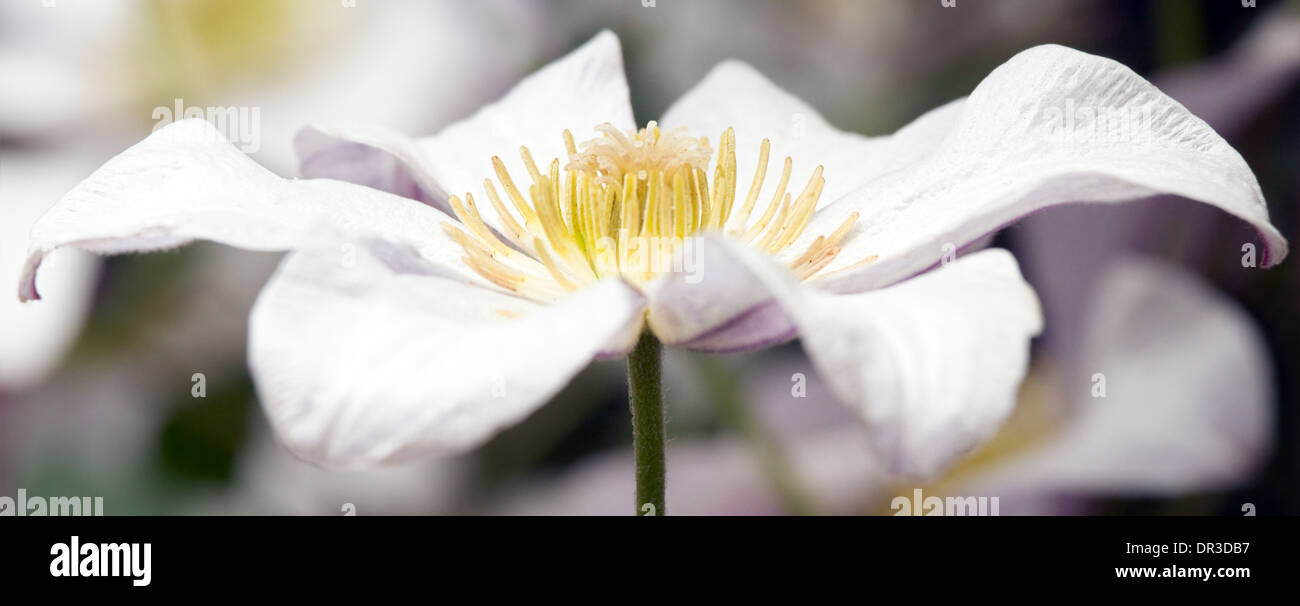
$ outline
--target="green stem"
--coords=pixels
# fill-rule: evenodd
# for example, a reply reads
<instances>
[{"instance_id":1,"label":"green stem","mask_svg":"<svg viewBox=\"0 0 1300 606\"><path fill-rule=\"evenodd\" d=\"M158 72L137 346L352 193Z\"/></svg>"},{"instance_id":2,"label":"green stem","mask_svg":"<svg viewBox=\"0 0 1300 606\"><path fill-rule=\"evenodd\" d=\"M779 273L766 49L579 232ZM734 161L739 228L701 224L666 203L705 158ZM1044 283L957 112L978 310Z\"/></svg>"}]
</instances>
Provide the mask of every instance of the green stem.
<instances>
[{"instance_id":1,"label":"green stem","mask_svg":"<svg viewBox=\"0 0 1300 606\"><path fill-rule=\"evenodd\" d=\"M632 416L633 436L636 465L636 514L641 515L665 515L665 442L664 413L662 395L662 345L650 331L646 330L641 336L636 346L628 358L629 404Z\"/></svg>"}]
</instances>

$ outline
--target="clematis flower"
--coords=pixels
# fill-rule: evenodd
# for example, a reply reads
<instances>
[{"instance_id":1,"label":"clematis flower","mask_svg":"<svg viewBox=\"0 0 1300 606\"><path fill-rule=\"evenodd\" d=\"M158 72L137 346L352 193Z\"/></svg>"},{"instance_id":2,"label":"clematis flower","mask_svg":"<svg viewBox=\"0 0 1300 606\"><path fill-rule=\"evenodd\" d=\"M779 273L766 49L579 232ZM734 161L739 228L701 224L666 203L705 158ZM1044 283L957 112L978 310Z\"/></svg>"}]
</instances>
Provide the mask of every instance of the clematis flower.
<instances>
[{"instance_id":1,"label":"clematis flower","mask_svg":"<svg viewBox=\"0 0 1300 606\"><path fill-rule=\"evenodd\" d=\"M895 472L933 474L989 436L1007 415L1026 369L1029 341L1042 327L1037 300L1007 251L954 252L1034 210L1074 201L1113 202L1167 192L1212 205L1251 223L1259 233L1262 265L1274 265L1286 255L1286 242L1271 224L1256 180L1239 155L1201 121L1117 62L1052 45L1025 50L989 75L970 96L932 111L892 136L872 138L838 131L807 106L740 62L723 63L655 122L636 128L615 35L607 32L521 82L501 100L429 138L415 140L377 130L315 127L298 136L304 180L284 180L263 170L224 141L205 122L176 122L110 161L56 204L34 227L20 297L38 298L32 282L44 254L67 245L102 253L156 250L203 238L258 250L292 250L258 298L250 321L249 360L265 409L280 438L300 457L328 466L359 466L472 448L541 405L593 358L628 354L639 496L662 510L663 423L658 381L659 344L716 352L756 349L798 337L836 396L864 419L875 449ZM1094 123L1100 112L1138 110L1147 116L1118 141ZM1062 122L1062 110L1091 107L1093 113Z\"/></svg>"}]
</instances>

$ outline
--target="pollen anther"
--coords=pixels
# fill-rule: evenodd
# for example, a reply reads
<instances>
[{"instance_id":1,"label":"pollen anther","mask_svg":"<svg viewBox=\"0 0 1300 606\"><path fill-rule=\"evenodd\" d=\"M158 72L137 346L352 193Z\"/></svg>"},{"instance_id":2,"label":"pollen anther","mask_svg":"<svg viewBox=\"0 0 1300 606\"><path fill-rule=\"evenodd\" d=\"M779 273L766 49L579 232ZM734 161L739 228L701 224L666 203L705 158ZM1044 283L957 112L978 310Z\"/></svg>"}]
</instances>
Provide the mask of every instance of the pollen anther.
<instances>
[{"instance_id":1,"label":"pollen anther","mask_svg":"<svg viewBox=\"0 0 1300 606\"><path fill-rule=\"evenodd\" d=\"M618 275L639 288L674 267L673 256L685 239L706 232L721 232L775 256L800 238L812 217L825 184L819 165L796 197L787 191L793 163L787 156L777 186L758 220L750 221L766 181L771 142L762 140L756 169L742 202L737 208L737 173L735 131L731 127L722 133L711 181L707 168L713 153L706 138L694 138L681 129L662 130L652 121L636 133L625 133L606 123L598 127L598 137L576 144L569 130L562 133L568 161L552 160L543 172L526 146L518 151L530 182L520 189L499 157L491 158L496 180L505 194L504 200L491 179L484 179L484 191L498 222L491 228L471 195L450 198L450 205L460 224L444 223L444 231L466 251L465 263L490 283L539 301L553 300L607 276ZM802 280L817 276L842 250L839 245L859 218L854 212L833 233L816 238L788 267Z\"/></svg>"}]
</instances>

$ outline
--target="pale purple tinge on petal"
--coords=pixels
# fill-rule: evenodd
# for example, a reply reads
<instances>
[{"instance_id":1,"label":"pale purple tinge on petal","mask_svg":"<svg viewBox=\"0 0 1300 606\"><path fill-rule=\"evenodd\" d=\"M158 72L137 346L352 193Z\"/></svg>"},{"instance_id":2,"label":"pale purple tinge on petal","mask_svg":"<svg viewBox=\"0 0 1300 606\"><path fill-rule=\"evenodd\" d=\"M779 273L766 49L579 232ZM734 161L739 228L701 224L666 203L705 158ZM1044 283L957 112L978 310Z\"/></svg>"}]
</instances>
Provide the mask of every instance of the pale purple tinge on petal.
<instances>
[{"instance_id":1,"label":"pale purple tinge on petal","mask_svg":"<svg viewBox=\"0 0 1300 606\"><path fill-rule=\"evenodd\" d=\"M993 71L974 91L949 122L951 130L932 151L911 164L884 175L819 211L790 251L800 251L816 236L833 230L850 212L860 212L859 224L818 283L838 292L855 292L896 282L936 264L949 244L959 248L1036 211L1059 204L1084 201L1114 203L1162 193L1174 194L1214 206L1246 221L1259 232L1260 265L1275 265L1286 256L1287 242L1271 224L1256 178L1237 152L1203 122L1120 63L1051 44L1026 50ZM874 254L880 261L837 274L829 274Z\"/></svg>"},{"instance_id":2,"label":"pale purple tinge on petal","mask_svg":"<svg viewBox=\"0 0 1300 606\"><path fill-rule=\"evenodd\" d=\"M1271 361L1262 335L1245 312L1195 276L1170 264L1128 257L1110 267L1091 303L1084 354L1074 372L1092 382L1072 387L1074 416L1057 433L1038 447L962 483L978 494L1001 495L1004 512L1039 512L1029 505L1054 502L1044 496L1176 496L1190 493L1230 489L1247 481L1271 452L1274 392ZM1098 373L1104 377L1104 397L1095 397Z\"/></svg>"},{"instance_id":3,"label":"pale purple tinge on petal","mask_svg":"<svg viewBox=\"0 0 1300 606\"><path fill-rule=\"evenodd\" d=\"M49 374L71 347L88 313L99 263L93 256L80 251L66 250L50 255L38 285L54 299L42 305L24 304L11 295L0 300L0 392L18 391L33 385ZM0 151L0 277L11 286L19 282L30 226L52 201L76 183L93 165L94 160L75 153L20 152Z\"/></svg>"},{"instance_id":4,"label":"pale purple tinge on petal","mask_svg":"<svg viewBox=\"0 0 1300 606\"><path fill-rule=\"evenodd\" d=\"M674 345L697 351L712 353L735 353L766 348L786 342L799 336L797 329L783 307L774 300L768 300L751 307L712 329L684 342Z\"/></svg>"},{"instance_id":5,"label":"pale purple tinge on petal","mask_svg":"<svg viewBox=\"0 0 1300 606\"><path fill-rule=\"evenodd\" d=\"M772 295L770 287L755 279L744 261L722 251L703 238L690 238L676 252L678 260L674 266L692 271L676 271L666 274L651 284L647 291L650 326L660 340L668 345L709 352L734 352L761 348L790 340L798 333L792 321Z\"/></svg>"},{"instance_id":6,"label":"pale purple tinge on petal","mask_svg":"<svg viewBox=\"0 0 1300 606\"><path fill-rule=\"evenodd\" d=\"M367 129L318 126L298 140L303 175L351 179L370 184L392 185L400 195L411 181L422 186L420 198L442 208L445 195L463 195L468 192L481 192L483 179L495 178L491 158L498 155L517 181L526 182L527 172L519 155L520 146L526 146L542 170L553 159L568 162L561 131L568 128L578 142L595 136L595 127L607 122L626 132L636 126L632 114L619 41L614 34L605 30L581 47L524 79L502 98L432 136L418 140ZM367 164L381 171L379 176L362 174L344 165L359 155L368 155ZM489 225L499 225L494 208L481 203L479 210ZM393 175L394 166L375 157L392 156L406 171ZM338 147L332 149L323 137L335 137Z\"/></svg>"},{"instance_id":7,"label":"pale purple tinge on petal","mask_svg":"<svg viewBox=\"0 0 1300 606\"><path fill-rule=\"evenodd\" d=\"M374 127L354 125L339 127L314 126L304 128L297 133L293 142L299 159L299 174L308 178L328 178L358 184L429 204L447 214L452 213L447 194L433 181L414 140L402 135Z\"/></svg>"},{"instance_id":8,"label":"pale purple tinge on petal","mask_svg":"<svg viewBox=\"0 0 1300 606\"><path fill-rule=\"evenodd\" d=\"M463 250L442 231L439 225L451 219L438 211L405 198L348 183L329 180L285 180L264 169L235 148L208 121L187 120L164 127L108 162L57 202L32 226L29 255L19 285L20 299L39 299L35 286L36 271L46 255L67 245L101 254L152 251L180 246L200 238L251 250L284 250L331 243L340 235L356 237L380 237L396 242L436 265L444 274L467 282L486 283L462 263Z\"/></svg>"},{"instance_id":9,"label":"pale purple tinge on petal","mask_svg":"<svg viewBox=\"0 0 1300 606\"><path fill-rule=\"evenodd\" d=\"M664 289L650 291L650 324L657 334L681 335L717 313L707 303L741 295L756 300L776 300L796 327L803 346L838 398L862 417L871 433L871 443L893 472L930 477L990 435L1010 411L1027 365L1029 340L1041 330L1041 316L1034 293L1020 276L1013 256L995 248L959 258L950 265L889 288L852 295L829 294L795 281L792 274L758 253L721 238L702 238L698 260L706 279L680 288L695 290L694 296L664 296ZM716 274L723 269L728 281L719 280Z\"/></svg>"},{"instance_id":10,"label":"pale purple tinge on petal","mask_svg":"<svg viewBox=\"0 0 1300 606\"><path fill-rule=\"evenodd\" d=\"M253 308L249 334L249 362L265 410L280 439L302 459L331 468L351 468L407 460L427 454L456 454L477 446L500 430L519 421L550 398L642 315L643 297L620 280L607 280L546 307L485 288L422 273L413 273L371 253L370 245L359 242L350 263L342 263L330 250L292 253L267 285Z\"/></svg>"}]
</instances>

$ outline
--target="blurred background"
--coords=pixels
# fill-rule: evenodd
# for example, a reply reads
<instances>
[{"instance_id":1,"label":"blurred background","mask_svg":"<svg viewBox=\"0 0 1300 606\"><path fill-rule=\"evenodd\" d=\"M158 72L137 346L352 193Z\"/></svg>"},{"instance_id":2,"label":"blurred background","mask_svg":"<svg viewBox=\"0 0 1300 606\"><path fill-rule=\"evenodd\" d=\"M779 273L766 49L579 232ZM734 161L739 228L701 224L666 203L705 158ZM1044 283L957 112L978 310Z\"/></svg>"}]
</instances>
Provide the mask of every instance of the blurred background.
<instances>
[{"instance_id":1,"label":"blurred background","mask_svg":"<svg viewBox=\"0 0 1300 606\"><path fill-rule=\"evenodd\" d=\"M631 513L631 433L621 361L595 363L533 417L470 454L365 472L328 473L297 461L273 440L245 366L247 311L280 256L201 244L166 253L103 258L62 250L46 261L40 302L19 304L13 295L31 223L66 191L114 154L150 134L161 108L231 106L259 109L256 160L285 177L296 175L291 137L310 122L372 122L413 134L430 134L506 92L515 81L607 28L620 35L637 121L654 119L721 59L744 59L845 130L887 135L933 107L969 93L993 68L1029 46L1052 42L1113 58L1133 68L1208 122L1241 152L1260 180L1274 224L1293 242L1300 240L1300 2L1254 0L959 0L950 8L935 0L615 0L430 2L412 0L10 0L0 5L0 282L12 290L0 300L0 495L103 496L106 514L339 514L351 503L358 514ZM891 497L912 494L998 496L1007 513L1300 514L1300 271L1294 259L1268 271L1241 266L1249 230L1222 213L1177 199L1151 199L1114 208L1068 207L1044 212L999 234L993 244L1012 249L1043 301L1047 322L1013 417L994 440L933 483L904 482L880 473L852 416L830 397L796 343L751 355L715 356L670 352L667 362L670 512L709 514L889 514ZM192 395L194 373L205 376L206 398ZM1094 394L1096 372L1107 376L1107 397Z\"/></svg>"}]
</instances>

